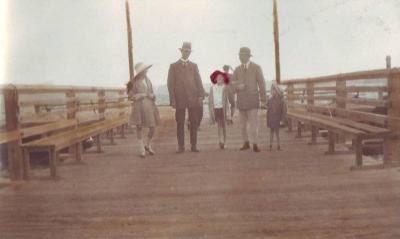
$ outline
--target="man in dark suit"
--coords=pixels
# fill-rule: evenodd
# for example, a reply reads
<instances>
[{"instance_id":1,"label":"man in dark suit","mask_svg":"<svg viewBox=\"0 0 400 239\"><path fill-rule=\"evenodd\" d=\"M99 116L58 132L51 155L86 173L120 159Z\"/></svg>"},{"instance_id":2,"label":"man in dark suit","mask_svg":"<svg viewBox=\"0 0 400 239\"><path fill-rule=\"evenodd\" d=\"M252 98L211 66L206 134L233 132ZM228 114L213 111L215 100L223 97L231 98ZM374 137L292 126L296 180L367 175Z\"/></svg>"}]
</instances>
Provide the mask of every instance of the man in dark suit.
<instances>
[{"instance_id":1,"label":"man in dark suit","mask_svg":"<svg viewBox=\"0 0 400 239\"><path fill-rule=\"evenodd\" d=\"M177 153L183 153L185 150L184 130L186 110L188 110L190 125L190 136L191 152L199 152L197 145L197 134L201 110L205 93L202 83L197 64L196 64L188 60L191 53L191 42L184 42L182 48L180 48L182 57L176 62L171 64L168 73L168 85L170 104L176 111L175 114L177 125L177 131L178 149Z\"/></svg>"}]
</instances>

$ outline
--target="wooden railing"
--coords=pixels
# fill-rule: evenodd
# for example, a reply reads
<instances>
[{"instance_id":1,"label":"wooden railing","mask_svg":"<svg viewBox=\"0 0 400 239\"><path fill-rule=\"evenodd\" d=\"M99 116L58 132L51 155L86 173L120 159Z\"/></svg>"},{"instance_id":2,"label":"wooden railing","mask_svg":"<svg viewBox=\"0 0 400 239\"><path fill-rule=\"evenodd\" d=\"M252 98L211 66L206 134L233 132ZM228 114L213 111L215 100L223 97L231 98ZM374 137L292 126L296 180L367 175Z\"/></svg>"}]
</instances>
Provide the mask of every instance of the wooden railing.
<instances>
[{"instance_id":1,"label":"wooden railing","mask_svg":"<svg viewBox=\"0 0 400 239\"><path fill-rule=\"evenodd\" d=\"M341 74L311 78L296 79L286 80L281 83L284 88L289 110L308 109L313 108L313 110L328 110L334 108L336 113L343 117L359 122L366 121L371 122L382 127L386 127L396 135L400 135L400 68L393 68L391 69L382 69ZM400 162L400 141L396 138L385 144L386 150L385 161L390 162L395 161Z\"/></svg>"},{"instance_id":2,"label":"wooden railing","mask_svg":"<svg viewBox=\"0 0 400 239\"><path fill-rule=\"evenodd\" d=\"M30 127L58 121L64 119L77 119L79 125L84 125L101 120L117 116L123 116L129 114L131 105L127 97L125 88L78 87L70 86L52 86L30 85L18 85L9 84L0 86L0 93L3 100L2 105L4 113L2 113L0 136L0 144L7 144L9 168L12 177L17 180L21 178L22 157L20 151L21 137L20 130Z\"/></svg>"}]
</instances>

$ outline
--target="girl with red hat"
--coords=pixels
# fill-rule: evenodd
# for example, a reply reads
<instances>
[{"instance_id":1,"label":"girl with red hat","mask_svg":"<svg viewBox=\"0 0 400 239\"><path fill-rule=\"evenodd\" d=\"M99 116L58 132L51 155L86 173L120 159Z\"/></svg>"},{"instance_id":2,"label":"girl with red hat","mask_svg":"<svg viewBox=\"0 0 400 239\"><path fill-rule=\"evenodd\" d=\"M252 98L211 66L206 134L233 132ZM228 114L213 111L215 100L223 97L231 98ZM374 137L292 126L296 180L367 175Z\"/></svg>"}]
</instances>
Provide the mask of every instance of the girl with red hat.
<instances>
[{"instance_id":1,"label":"girl with red hat","mask_svg":"<svg viewBox=\"0 0 400 239\"><path fill-rule=\"evenodd\" d=\"M208 102L209 102L210 119L212 124L217 123L218 128L219 144L220 148L223 149L225 148L226 138L226 126L228 103L229 103L231 107L231 112L234 112L235 103L234 98L228 91L229 77L226 73L218 70L213 72L210 76L211 81L213 84L210 89L209 98Z\"/></svg>"}]
</instances>

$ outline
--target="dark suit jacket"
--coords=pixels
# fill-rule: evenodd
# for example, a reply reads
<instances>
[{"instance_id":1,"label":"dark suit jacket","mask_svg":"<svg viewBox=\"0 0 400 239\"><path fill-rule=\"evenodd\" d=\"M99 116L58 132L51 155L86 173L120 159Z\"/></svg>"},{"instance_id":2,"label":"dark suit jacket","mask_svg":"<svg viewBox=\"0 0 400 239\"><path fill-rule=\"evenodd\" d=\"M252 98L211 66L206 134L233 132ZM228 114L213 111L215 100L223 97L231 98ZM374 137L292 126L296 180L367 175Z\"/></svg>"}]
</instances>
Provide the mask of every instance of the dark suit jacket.
<instances>
[{"instance_id":1,"label":"dark suit jacket","mask_svg":"<svg viewBox=\"0 0 400 239\"><path fill-rule=\"evenodd\" d=\"M170 102L171 105L175 105L176 109L181 109L199 106L201 106L200 99L204 99L205 92L202 83L197 64L189 61L185 67L181 60L178 61L170 65L168 76L168 86Z\"/></svg>"}]
</instances>

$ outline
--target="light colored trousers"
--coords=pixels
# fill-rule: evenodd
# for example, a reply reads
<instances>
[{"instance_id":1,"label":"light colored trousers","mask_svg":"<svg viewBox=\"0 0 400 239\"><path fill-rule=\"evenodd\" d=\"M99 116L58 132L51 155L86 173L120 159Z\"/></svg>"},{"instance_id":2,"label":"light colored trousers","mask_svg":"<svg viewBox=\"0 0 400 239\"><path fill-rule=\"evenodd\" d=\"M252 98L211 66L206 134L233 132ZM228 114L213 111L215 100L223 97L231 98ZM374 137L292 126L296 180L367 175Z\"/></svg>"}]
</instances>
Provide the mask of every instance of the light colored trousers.
<instances>
[{"instance_id":1,"label":"light colored trousers","mask_svg":"<svg viewBox=\"0 0 400 239\"><path fill-rule=\"evenodd\" d=\"M257 144L258 142L258 109L252 109L250 110L240 110L240 116L241 130L242 138L245 142L249 142L252 144Z\"/></svg>"}]
</instances>

